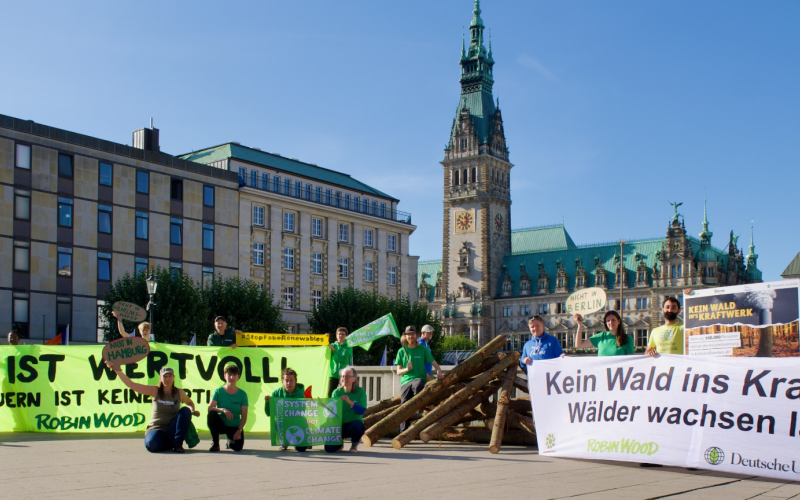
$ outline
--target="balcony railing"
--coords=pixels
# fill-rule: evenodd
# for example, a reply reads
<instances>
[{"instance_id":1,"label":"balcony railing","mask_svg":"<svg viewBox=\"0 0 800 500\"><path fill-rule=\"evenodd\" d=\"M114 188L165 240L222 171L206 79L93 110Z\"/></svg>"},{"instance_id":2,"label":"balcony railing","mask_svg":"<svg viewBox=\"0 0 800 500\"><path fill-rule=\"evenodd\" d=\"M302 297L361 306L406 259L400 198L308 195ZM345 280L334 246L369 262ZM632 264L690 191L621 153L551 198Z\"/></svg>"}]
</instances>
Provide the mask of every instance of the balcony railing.
<instances>
[{"instance_id":1,"label":"balcony railing","mask_svg":"<svg viewBox=\"0 0 800 500\"><path fill-rule=\"evenodd\" d=\"M239 185L253 188L289 197L347 210L411 225L411 213L395 210L388 207L374 204L361 199L357 204L354 199L349 199L326 192L319 193L314 190L307 190L304 186L288 185L282 183L276 184L268 179L266 182L262 179L250 176L246 177L239 175Z\"/></svg>"}]
</instances>

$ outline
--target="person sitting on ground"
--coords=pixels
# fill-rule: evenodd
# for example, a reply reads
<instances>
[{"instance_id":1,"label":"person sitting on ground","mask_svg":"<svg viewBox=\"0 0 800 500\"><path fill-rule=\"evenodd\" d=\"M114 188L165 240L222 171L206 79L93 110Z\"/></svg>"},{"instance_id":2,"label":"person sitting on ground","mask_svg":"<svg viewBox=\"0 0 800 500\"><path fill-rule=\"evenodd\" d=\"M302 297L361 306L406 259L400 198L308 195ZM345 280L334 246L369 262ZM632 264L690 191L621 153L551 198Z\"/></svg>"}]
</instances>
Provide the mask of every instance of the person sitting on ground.
<instances>
[{"instance_id":1,"label":"person sitting on ground","mask_svg":"<svg viewBox=\"0 0 800 500\"><path fill-rule=\"evenodd\" d=\"M272 392L271 396L265 396L265 414L270 417L270 401L271 397L279 398L300 399L304 399L304 384L297 384L297 372L288 367L283 370L281 375L282 381L282 386ZM294 448L300 453L312 448L308 447L299 446ZM288 449L288 446L283 445L279 448L283 451Z\"/></svg>"},{"instance_id":2,"label":"person sitting on ground","mask_svg":"<svg viewBox=\"0 0 800 500\"><path fill-rule=\"evenodd\" d=\"M348 329L344 327L339 327L336 331L336 342L328 346L333 353L331 357L330 364L329 386L328 397L331 397L334 391L340 386L339 375L341 369L351 364L353 359L353 351L352 347L348 346L346 342L346 338L348 334Z\"/></svg>"},{"instance_id":3,"label":"person sitting on ground","mask_svg":"<svg viewBox=\"0 0 800 500\"><path fill-rule=\"evenodd\" d=\"M365 431L365 427L362 416L366 410L367 404L367 396L365 390L358 386L357 372L351 365L340 370L340 387L333 392L333 398L339 398L343 401L342 422L342 439L351 438L350 452L354 453L358 451L358 445ZM325 451L330 453L337 452L343 448L343 445L325 445Z\"/></svg>"},{"instance_id":4,"label":"person sitting on ground","mask_svg":"<svg viewBox=\"0 0 800 500\"><path fill-rule=\"evenodd\" d=\"M123 338L130 337L141 337L145 339L150 340L150 332L151 330L149 322L141 322L137 327L137 329L130 333L126 332L122 319L118 316L116 311L112 311L112 315L117 318L117 322L118 330L120 334Z\"/></svg>"},{"instance_id":5,"label":"person sitting on ground","mask_svg":"<svg viewBox=\"0 0 800 500\"><path fill-rule=\"evenodd\" d=\"M433 357L429 349L420 345L417 340L417 332L414 326L409 326L405 329L404 336L408 345L401 348L398 352L395 361L397 368L397 373L401 378L401 404L405 403L422 390L427 382L425 371L425 363L430 363L437 371L437 378L442 379L443 375L440 367ZM408 420L401 423L400 428L401 432L405 430L408 424Z\"/></svg>"},{"instance_id":6,"label":"person sitting on ground","mask_svg":"<svg viewBox=\"0 0 800 500\"><path fill-rule=\"evenodd\" d=\"M434 331L433 326L425 324L421 329L421 333L420 337L418 341L421 346L427 347L429 351L431 350L430 345ZM428 381L432 380L432 363L425 363L425 367L426 377Z\"/></svg>"},{"instance_id":7,"label":"person sitting on ground","mask_svg":"<svg viewBox=\"0 0 800 500\"><path fill-rule=\"evenodd\" d=\"M233 330L228 329L227 320L222 316L217 316L213 322L215 331L208 336L207 342L207 346L226 347L237 348L236 341L236 334L242 334L241 330Z\"/></svg>"},{"instance_id":8,"label":"person sitting on ground","mask_svg":"<svg viewBox=\"0 0 800 500\"><path fill-rule=\"evenodd\" d=\"M174 372L171 367L161 367L159 385L146 385L133 382L119 367L106 361L106 365L115 372L122 382L129 388L141 394L152 397L152 416L145 435L145 446L148 451L153 453L171 449L178 453L184 453L183 444L190 427L192 415L199 416L200 412L195 410L195 406L193 402L185 392L174 385ZM187 405L181 408L181 403Z\"/></svg>"},{"instance_id":9,"label":"person sitting on ground","mask_svg":"<svg viewBox=\"0 0 800 500\"><path fill-rule=\"evenodd\" d=\"M574 345L577 348L588 348L593 346L598 348L598 356L604 356L627 355L634 354L635 349L634 340L630 335L626 334L620 316L617 312L612 310L605 313L603 319L603 323L609 330L600 332L584 340L581 339L582 324L583 318L579 313L574 314L574 318L578 324Z\"/></svg>"},{"instance_id":10,"label":"person sitting on ground","mask_svg":"<svg viewBox=\"0 0 800 500\"><path fill-rule=\"evenodd\" d=\"M212 437L213 444L209 451L215 452L220 450L219 439L220 434L223 433L228 437L226 447L238 453L243 449L244 439L243 429L247 421L248 407L248 400L247 393L236 385L241 375L239 367L232 363L225 366L224 371L225 385L216 389L211 398L207 419L207 424Z\"/></svg>"}]
</instances>

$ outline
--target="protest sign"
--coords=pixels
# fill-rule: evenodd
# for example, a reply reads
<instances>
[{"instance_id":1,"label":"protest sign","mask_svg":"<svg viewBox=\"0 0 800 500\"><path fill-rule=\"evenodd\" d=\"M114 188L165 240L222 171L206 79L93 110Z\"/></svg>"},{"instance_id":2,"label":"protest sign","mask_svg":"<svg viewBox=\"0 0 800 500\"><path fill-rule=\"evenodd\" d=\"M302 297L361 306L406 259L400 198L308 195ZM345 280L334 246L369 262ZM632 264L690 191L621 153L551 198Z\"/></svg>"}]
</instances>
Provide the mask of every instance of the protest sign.
<instances>
[{"instance_id":1,"label":"protest sign","mask_svg":"<svg viewBox=\"0 0 800 500\"><path fill-rule=\"evenodd\" d=\"M791 480L800 479L800 457L792 440L798 437L798 401L800 397L800 380L797 376L797 361L792 359L718 357L696 357L661 355L656 358L637 356L576 357L534 362L528 370L540 454L562 457L656 463L742 474L752 474Z\"/></svg>"},{"instance_id":2,"label":"protest sign","mask_svg":"<svg viewBox=\"0 0 800 500\"><path fill-rule=\"evenodd\" d=\"M270 398L270 409L271 419L270 428L271 444L277 446L312 446L322 444L328 444L333 445L342 444L342 420L341 416L342 408L342 400L337 398L325 399L304 399Z\"/></svg>"},{"instance_id":3,"label":"protest sign","mask_svg":"<svg viewBox=\"0 0 800 500\"><path fill-rule=\"evenodd\" d=\"M107 343L102 350L102 358L116 366L121 366L137 362L146 358L150 352L149 343L146 339L139 337L127 337L114 340Z\"/></svg>"},{"instance_id":4,"label":"protest sign","mask_svg":"<svg viewBox=\"0 0 800 500\"><path fill-rule=\"evenodd\" d=\"M290 334L268 333L246 333L236 334L236 342L237 346L317 346L329 344L329 336L324 334L320 335L308 334Z\"/></svg>"},{"instance_id":5,"label":"protest sign","mask_svg":"<svg viewBox=\"0 0 800 500\"><path fill-rule=\"evenodd\" d=\"M368 350L373 342L379 338L390 335L400 338L400 335L391 312L350 333L346 341L348 346L353 347L359 347Z\"/></svg>"},{"instance_id":6,"label":"protest sign","mask_svg":"<svg viewBox=\"0 0 800 500\"><path fill-rule=\"evenodd\" d=\"M106 367L103 360L103 346L10 346L2 345L0 349L0 432L25 431L50 432L126 432L143 431L148 424L152 410L151 398L128 389L114 372ZM234 349L215 347L198 347L151 343L147 359L123 366L123 371L133 382L154 385L158 383L160 369L164 366L173 367L176 386L183 389L203 413L202 418L192 419L197 430L207 430L205 411L214 390L224 384L223 371L228 362L236 364L242 373L237 386L247 393L251 406L245 431L269 432L269 418L257 408L264 397L281 386L280 371L288 366L298 371L298 382L307 386L328 387L328 348L323 346L287 348Z\"/></svg>"},{"instance_id":7,"label":"protest sign","mask_svg":"<svg viewBox=\"0 0 800 500\"><path fill-rule=\"evenodd\" d=\"M703 289L684 296L684 312L685 354L692 356L781 357L800 357L798 342L798 327L800 323L800 280L785 281Z\"/></svg>"},{"instance_id":8,"label":"protest sign","mask_svg":"<svg viewBox=\"0 0 800 500\"><path fill-rule=\"evenodd\" d=\"M601 310L606 304L606 293L602 288L596 287L579 290L570 295L566 302L566 312L569 314L590 314Z\"/></svg>"},{"instance_id":9,"label":"protest sign","mask_svg":"<svg viewBox=\"0 0 800 500\"><path fill-rule=\"evenodd\" d=\"M144 321L147 315L146 310L135 304L123 301L117 301L112 306L112 311L116 312L119 319L121 319L133 322L139 322Z\"/></svg>"}]
</instances>

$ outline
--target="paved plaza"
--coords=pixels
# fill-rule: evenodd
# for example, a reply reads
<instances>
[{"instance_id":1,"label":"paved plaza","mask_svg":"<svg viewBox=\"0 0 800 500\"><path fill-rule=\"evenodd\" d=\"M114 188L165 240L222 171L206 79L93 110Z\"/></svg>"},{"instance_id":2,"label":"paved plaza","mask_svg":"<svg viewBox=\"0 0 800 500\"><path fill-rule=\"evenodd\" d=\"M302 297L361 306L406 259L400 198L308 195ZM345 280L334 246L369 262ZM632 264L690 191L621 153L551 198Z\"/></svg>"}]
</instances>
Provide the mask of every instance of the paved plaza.
<instances>
[{"instance_id":1,"label":"paved plaza","mask_svg":"<svg viewBox=\"0 0 800 500\"><path fill-rule=\"evenodd\" d=\"M321 498L328 500L365 498L394 499L492 499L499 498L542 499L580 498L617 499L669 498L772 499L800 498L800 484L773 480L675 468L643 469L634 464L558 459L537 455L535 448L505 447L498 456L489 454L486 445L415 442L401 452L391 448L388 439L355 455L347 453L327 454L319 450L302 454L293 451L279 452L264 435L248 435L244 452L208 453L209 437L201 434L200 446L182 455L172 453L150 454L144 449L142 435L120 436L116 435L88 436L19 433L0 435L0 456L5 472L0 498L56 498L61 499L114 498L180 499Z\"/></svg>"}]
</instances>

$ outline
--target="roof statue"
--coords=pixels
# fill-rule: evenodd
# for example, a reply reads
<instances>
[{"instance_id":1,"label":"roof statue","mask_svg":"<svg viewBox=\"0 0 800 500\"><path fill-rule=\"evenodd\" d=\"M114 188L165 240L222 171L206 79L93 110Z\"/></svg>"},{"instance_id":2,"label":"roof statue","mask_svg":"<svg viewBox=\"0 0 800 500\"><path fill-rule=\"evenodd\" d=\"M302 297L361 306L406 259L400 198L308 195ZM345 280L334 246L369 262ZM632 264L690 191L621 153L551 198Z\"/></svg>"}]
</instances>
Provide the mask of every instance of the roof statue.
<instances>
[{"instance_id":1,"label":"roof statue","mask_svg":"<svg viewBox=\"0 0 800 500\"><path fill-rule=\"evenodd\" d=\"M683 217L683 215L678 212L678 207L682 206L682 202L669 202L671 203L669 204L673 206L674 212L673 221L677 222L679 219L679 217Z\"/></svg>"}]
</instances>

